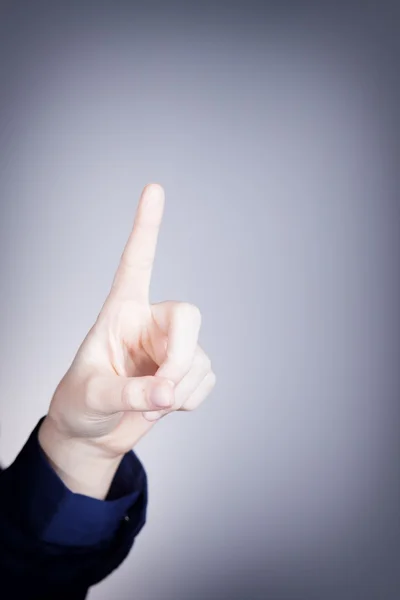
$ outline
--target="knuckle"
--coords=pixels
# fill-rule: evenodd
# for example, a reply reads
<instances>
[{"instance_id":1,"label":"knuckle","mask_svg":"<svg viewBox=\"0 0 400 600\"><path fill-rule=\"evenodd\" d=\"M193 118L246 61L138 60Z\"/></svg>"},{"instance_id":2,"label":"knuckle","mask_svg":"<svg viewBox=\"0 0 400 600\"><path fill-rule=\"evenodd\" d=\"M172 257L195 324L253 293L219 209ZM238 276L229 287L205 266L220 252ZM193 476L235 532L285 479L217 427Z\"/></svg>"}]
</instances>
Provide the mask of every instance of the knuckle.
<instances>
[{"instance_id":1,"label":"knuckle","mask_svg":"<svg viewBox=\"0 0 400 600\"><path fill-rule=\"evenodd\" d=\"M204 363L204 359L205 355L202 353L198 351L196 351L193 360L193 366L199 368L201 368L202 367Z\"/></svg>"},{"instance_id":2,"label":"knuckle","mask_svg":"<svg viewBox=\"0 0 400 600\"><path fill-rule=\"evenodd\" d=\"M206 374L213 369L212 368L211 360L208 355L201 351L202 352L196 352L193 362L193 366L197 369L195 370L201 372L199 373L204 373L204 375L208 375Z\"/></svg>"},{"instance_id":3,"label":"knuckle","mask_svg":"<svg viewBox=\"0 0 400 600\"><path fill-rule=\"evenodd\" d=\"M139 380L132 379L134 380L127 381L122 390L121 399L124 410L138 410L139 408L148 404L147 400L149 392L149 386L151 383L151 377L146 377Z\"/></svg>"},{"instance_id":4,"label":"knuckle","mask_svg":"<svg viewBox=\"0 0 400 600\"><path fill-rule=\"evenodd\" d=\"M212 367L211 359L207 356L206 355L203 359L203 367L206 372L207 372L211 371Z\"/></svg>"},{"instance_id":5,"label":"knuckle","mask_svg":"<svg viewBox=\"0 0 400 600\"><path fill-rule=\"evenodd\" d=\"M184 357L180 355L178 356L170 352L168 354L168 360L170 364L169 367L173 372L172 379L175 377L181 377L185 374L189 372L192 364L190 357Z\"/></svg>"},{"instance_id":6,"label":"knuckle","mask_svg":"<svg viewBox=\"0 0 400 600\"><path fill-rule=\"evenodd\" d=\"M187 316L192 319L196 319L197 321L201 322L201 312L199 308L195 305L191 303L185 302L183 302L179 304L179 312L183 315Z\"/></svg>"},{"instance_id":7,"label":"knuckle","mask_svg":"<svg viewBox=\"0 0 400 600\"><path fill-rule=\"evenodd\" d=\"M216 384L216 380L217 380L216 376L214 372L211 372L208 377L208 384L210 389L212 389Z\"/></svg>"},{"instance_id":8,"label":"knuckle","mask_svg":"<svg viewBox=\"0 0 400 600\"><path fill-rule=\"evenodd\" d=\"M125 410L129 410L127 409L132 408L132 395L129 384L125 384L122 389L121 396L122 409Z\"/></svg>"}]
</instances>

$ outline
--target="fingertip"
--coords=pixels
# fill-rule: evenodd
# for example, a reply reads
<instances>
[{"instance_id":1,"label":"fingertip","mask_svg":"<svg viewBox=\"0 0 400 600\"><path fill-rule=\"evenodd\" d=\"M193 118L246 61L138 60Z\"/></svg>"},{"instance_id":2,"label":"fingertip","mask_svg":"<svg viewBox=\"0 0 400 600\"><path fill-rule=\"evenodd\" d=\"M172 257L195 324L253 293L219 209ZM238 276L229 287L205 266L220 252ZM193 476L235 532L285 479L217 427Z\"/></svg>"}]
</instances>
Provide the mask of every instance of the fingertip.
<instances>
[{"instance_id":1,"label":"fingertip","mask_svg":"<svg viewBox=\"0 0 400 600\"><path fill-rule=\"evenodd\" d=\"M163 198L165 194L163 186L161 184L154 182L153 182L146 184L146 185L143 190L143 193L148 194L152 196L162 197Z\"/></svg>"},{"instance_id":2,"label":"fingertip","mask_svg":"<svg viewBox=\"0 0 400 600\"><path fill-rule=\"evenodd\" d=\"M151 388L150 393L150 399L151 403L155 406L164 408L171 407L174 401L174 393L173 391L174 383L168 380L164 380L163 382L158 382Z\"/></svg>"},{"instance_id":3,"label":"fingertip","mask_svg":"<svg viewBox=\"0 0 400 600\"><path fill-rule=\"evenodd\" d=\"M151 422L160 419L163 415L163 411L145 411L141 414L143 414L143 416L146 420Z\"/></svg>"}]
</instances>

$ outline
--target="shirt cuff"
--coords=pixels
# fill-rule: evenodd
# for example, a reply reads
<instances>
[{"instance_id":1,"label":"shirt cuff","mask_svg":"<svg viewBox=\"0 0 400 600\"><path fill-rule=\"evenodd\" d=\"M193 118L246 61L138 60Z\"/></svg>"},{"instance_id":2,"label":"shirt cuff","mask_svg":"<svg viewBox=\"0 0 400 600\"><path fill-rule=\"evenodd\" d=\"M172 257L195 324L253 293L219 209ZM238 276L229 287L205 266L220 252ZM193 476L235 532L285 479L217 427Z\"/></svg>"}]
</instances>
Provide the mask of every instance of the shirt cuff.
<instances>
[{"instance_id":1,"label":"shirt cuff","mask_svg":"<svg viewBox=\"0 0 400 600\"><path fill-rule=\"evenodd\" d=\"M112 482L110 489L105 500L101 500L73 492L67 487L51 466L38 441L38 431L45 417L42 417L32 432L25 445L11 466L7 468L8 476L12 478L15 494L13 502L23 526L36 538L47 543L65 546L94 546L113 537L123 520L137 519L139 529L145 517L144 513L147 501L147 477L143 466L135 453L131 451L124 455Z\"/></svg>"}]
</instances>

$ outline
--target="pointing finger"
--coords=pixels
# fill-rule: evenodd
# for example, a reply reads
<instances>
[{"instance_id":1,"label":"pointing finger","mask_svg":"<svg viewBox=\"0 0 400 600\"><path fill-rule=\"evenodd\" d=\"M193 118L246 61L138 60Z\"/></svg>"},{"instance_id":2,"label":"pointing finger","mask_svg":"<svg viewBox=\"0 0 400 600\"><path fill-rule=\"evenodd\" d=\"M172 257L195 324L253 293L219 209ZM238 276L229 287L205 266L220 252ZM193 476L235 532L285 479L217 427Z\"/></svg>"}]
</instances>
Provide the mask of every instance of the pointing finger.
<instances>
[{"instance_id":1,"label":"pointing finger","mask_svg":"<svg viewBox=\"0 0 400 600\"><path fill-rule=\"evenodd\" d=\"M149 303L149 290L159 231L163 215L165 196L162 186L153 182L143 189L135 217L133 228L125 247L113 283L113 289L116 294L145 303Z\"/></svg>"}]
</instances>

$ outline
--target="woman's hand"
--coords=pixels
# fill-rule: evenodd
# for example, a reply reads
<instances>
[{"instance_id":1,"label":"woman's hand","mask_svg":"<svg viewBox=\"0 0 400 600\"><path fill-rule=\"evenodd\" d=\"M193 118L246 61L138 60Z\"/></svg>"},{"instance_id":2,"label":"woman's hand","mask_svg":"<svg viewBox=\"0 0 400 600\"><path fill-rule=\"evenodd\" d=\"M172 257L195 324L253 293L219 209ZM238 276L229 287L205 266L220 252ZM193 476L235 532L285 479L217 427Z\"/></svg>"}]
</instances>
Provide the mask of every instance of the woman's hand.
<instances>
[{"instance_id":1,"label":"woman's hand","mask_svg":"<svg viewBox=\"0 0 400 600\"><path fill-rule=\"evenodd\" d=\"M69 486L82 493L89 492L103 498L120 460L154 424L164 414L178 410L193 410L206 398L215 384L215 375L212 370L210 360L198 344L201 315L199 309L194 305L169 301L151 305L149 301L150 282L158 235L164 207L164 190L159 184L149 184L143 190L131 234L126 245L110 292L95 323L84 340L67 372L58 385L39 433L39 440L53 465Z\"/></svg>"}]
</instances>

